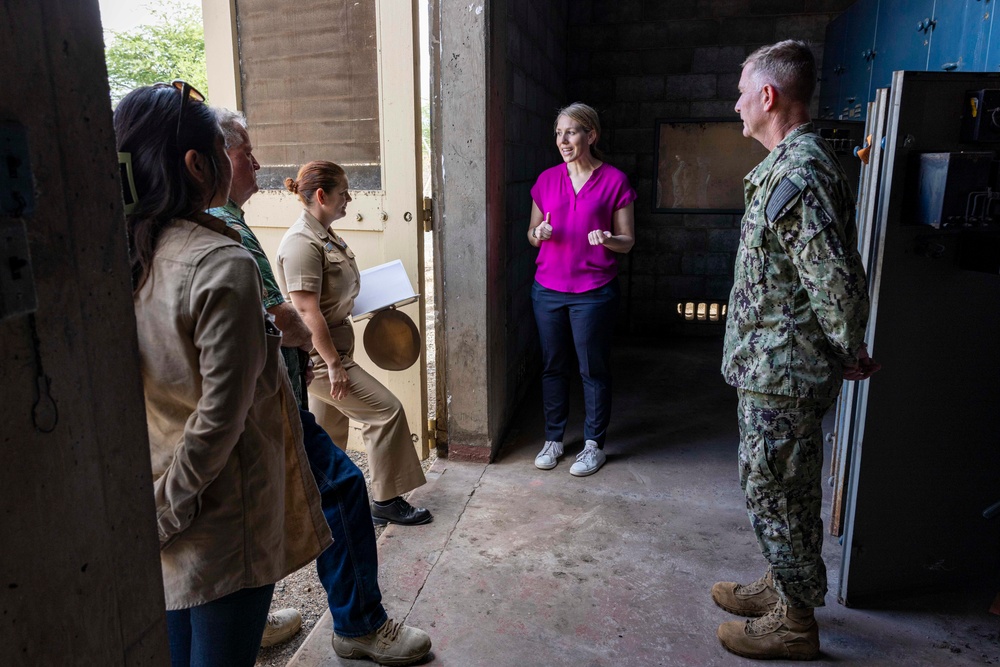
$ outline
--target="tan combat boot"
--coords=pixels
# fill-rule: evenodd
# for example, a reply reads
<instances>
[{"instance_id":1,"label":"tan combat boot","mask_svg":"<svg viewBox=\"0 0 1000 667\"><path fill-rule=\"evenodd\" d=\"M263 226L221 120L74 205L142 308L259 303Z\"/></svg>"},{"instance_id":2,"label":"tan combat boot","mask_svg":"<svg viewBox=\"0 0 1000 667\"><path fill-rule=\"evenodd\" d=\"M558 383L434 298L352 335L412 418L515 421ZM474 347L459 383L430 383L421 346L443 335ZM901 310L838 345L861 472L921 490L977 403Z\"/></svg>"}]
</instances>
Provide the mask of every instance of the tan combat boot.
<instances>
[{"instance_id":1,"label":"tan combat boot","mask_svg":"<svg viewBox=\"0 0 1000 667\"><path fill-rule=\"evenodd\" d=\"M718 628L717 635L724 648L733 653L752 659L771 659L812 660L818 656L820 647L818 628L811 608L789 609L780 600L771 612L760 618L744 621L731 621L724 623Z\"/></svg>"},{"instance_id":2,"label":"tan combat boot","mask_svg":"<svg viewBox=\"0 0 1000 667\"><path fill-rule=\"evenodd\" d=\"M744 585L732 582L718 582L713 585L711 592L712 598L718 606L731 613L743 616L754 617L763 616L771 611L780 598L774 586L770 567L765 575L750 584Z\"/></svg>"},{"instance_id":3,"label":"tan combat boot","mask_svg":"<svg viewBox=\"0 0 1000 667\"><path fill-rule=\"evenodd\" d=\"M375 631L367 635L350 638L334 634L332 644L335 653L342 658L357 660L364 658L368 658L381 665L397 666L408 665L423 659L431 650L431 640L427 633L417 628L398 623L388 618L385 623Z\"/></svg>"}]
</instances>

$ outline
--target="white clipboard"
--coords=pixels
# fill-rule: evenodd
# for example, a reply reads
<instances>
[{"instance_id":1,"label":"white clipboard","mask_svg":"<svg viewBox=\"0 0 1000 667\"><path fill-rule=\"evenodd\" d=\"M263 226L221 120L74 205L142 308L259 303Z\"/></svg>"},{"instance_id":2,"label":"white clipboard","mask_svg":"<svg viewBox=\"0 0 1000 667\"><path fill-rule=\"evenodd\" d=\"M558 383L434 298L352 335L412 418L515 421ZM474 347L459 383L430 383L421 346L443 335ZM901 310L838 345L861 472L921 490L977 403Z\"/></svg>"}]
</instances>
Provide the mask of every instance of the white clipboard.
<instances>
[{"instance_id":1,"label":"white clipboard","mask_svg":"<svg viewBox=\"0 0 1000 667\"><path fill-rule=\"evenodd\" d=\"M352 317L355 321L370 318L375 312L393 306L400 306L412 303L419 299L419 293L415 292L401 261L397 259L384 264L360 271L360 289L352 310Z\"/></svg>"}]
</instances>

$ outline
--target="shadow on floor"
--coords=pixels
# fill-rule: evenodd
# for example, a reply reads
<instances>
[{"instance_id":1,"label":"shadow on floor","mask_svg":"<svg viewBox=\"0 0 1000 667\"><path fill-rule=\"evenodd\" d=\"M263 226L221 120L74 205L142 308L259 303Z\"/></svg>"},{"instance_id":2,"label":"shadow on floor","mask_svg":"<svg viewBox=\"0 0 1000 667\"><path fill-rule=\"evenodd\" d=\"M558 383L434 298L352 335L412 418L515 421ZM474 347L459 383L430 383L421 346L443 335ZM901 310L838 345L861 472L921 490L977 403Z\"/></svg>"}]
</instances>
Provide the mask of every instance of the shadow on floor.
<instances>
[{"instance_id":1,"label":"shadow on floor","mask_svg":"<svg viewBox=\"0 0 1000 667\"><path fill-rule=\"evenodd\" d=\"M748 665L752 662L724 652L714 634L719 623L732 618L713 604L707 592L714 580L753 580L764 567L744 510L736 469L735 391L723 384L719 372L721 340L696 338L620 344L615 351L615 406L607 443L608 463L596 475L581 479L570 476L569 465L582 444L580 399L574 402L566 454L556 469L542 472L531 465L542 439L540 399L528 397L496 463L489 465L438 460L426 484L410 499L433 510L436 521L422 528L391 526L380 539L381 581L389 614L429 631L435 648L426 664L459 667ZM972 586L898 600L879 610L848 610L828 593L827 606L817 611L824 650L818 664L940 666L1000 663L997 617L985 613L996 590ZM327 614L290 665L305 666L355 664L337 659L330 647L330 620ZM828 538L823 548L833 592L836 588L841 557L838 540ZM824 515L829 518L829 497L824 499Z\"/></svg>"}]
</instances>

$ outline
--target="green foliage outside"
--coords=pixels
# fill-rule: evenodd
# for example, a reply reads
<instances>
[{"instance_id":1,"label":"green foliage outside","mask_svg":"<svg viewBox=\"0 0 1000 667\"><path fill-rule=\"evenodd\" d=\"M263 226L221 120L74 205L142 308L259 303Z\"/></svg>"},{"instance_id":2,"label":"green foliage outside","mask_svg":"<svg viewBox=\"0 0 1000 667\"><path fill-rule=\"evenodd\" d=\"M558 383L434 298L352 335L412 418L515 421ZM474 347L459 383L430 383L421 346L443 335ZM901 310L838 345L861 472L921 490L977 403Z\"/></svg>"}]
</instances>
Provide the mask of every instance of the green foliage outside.
<instances>
[{"instance_id":1,"label":"green foliage outside","mask_svg":"<svg viewBox=\"0 0 1000 667\"><path fill-rule=\"evenodd\" d=\"M110 33L106 47L106 58L113 107L131 90L140 86L182 78L208 97L203 21L200 7L168 1L149 11L154 17L153 23L139 26L131 30Z\"/></svg>"},{"instance_id":2,"label":"green foliage outside","mask_svg":"<svg viewBox=\"0 0 1000 667\"><path fill-rule=\"evenodd\" d=\"M151 8L150 12L154 17L153 23L138 26L131 30L110 32L105 49L112 103L113 107L129 92L136 87L179 79L185 80L208 97L203 20L200 6L180 3L175 0L163 0L156 9ZM425 193L430 194L430 116L429 101L423 100L421 106L422 135L421 140L424 163Z\"/></svg>"}]
</instances>

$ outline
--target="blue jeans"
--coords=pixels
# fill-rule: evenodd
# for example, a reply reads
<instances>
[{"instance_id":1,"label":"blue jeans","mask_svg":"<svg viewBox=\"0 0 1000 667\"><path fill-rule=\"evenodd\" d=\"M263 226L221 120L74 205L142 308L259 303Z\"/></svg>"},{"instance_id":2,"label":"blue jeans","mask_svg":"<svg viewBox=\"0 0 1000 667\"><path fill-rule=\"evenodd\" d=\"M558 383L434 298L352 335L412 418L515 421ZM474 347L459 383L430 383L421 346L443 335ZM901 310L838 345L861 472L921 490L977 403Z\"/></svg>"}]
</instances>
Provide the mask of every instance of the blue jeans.
<instances>
[{"instance_id":1,"label":"blue jeans","mask_svg":"<svg viewBox=\"0 0 1000 667\"><path fill-rule=\"evenodd\" d=\"M274 583L262 587L242 589L216 600L192 608L167 612L167 624L172 667L252 667L255 663L265 625L274 587Z\"/></svg>"},{"instance_id":2,"label":"blue jeans","mask_svg":"<svg viewBox=\"0 0 1000 667\"><path fill-rule=\"evenodd\" d=\"M532 288L533 307L540 338L543 363L542 387L546 440L563 441L569 410L568 399L571 374L575 371L572 351L574 347L583 384L586 416L583 438L595 441L599 448L603 448L611 412L611 388L610 353L620 294L619 281L615 278L604 286L582 293L566 293L548 289L535 282Z\"/></svg>"},{"instance_id":3,"label":"blue jeans","mask_svg":"<svg viewBox=\"0 0 1000 667\"><path fill-rule=\"evenodd\" d=\"M312 472L320 492L323 511L335 542L317 558L317 573L326 592L336 634L345 637L359 637L375 631L387 620L387 614L381 603L381 594L378 582L378 555L369 502L363 473L316 422L311 412L300 409L305 448Z\"/></svg>"}]
</instances>

